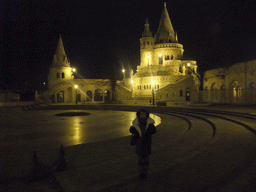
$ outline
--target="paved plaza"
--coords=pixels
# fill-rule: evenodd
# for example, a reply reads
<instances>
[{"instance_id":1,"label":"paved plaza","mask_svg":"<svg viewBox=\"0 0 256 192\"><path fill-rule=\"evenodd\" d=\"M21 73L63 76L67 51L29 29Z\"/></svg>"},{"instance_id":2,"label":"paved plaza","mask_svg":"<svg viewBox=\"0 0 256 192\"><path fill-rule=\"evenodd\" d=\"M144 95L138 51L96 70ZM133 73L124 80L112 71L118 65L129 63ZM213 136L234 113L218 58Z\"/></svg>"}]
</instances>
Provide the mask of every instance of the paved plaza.
<instances>
[{"instance_id":1,"label":"paved plaza","mask_svg":"<svg viewBox=\"0 0 256 192\"><path fill-rule=\"evenodd\" d=\"M65 110L61 109L51 110L31 110L25 111L21 108L11 107L1 108L0 158L1 172L1 191L63 191L68 192L81 191L252 191L256 189L252 181L256 176L256 164L254 163L256 146L256 136L247 130L239 127L233 127L228 123L215 120L217 127L216 136L212 138L212 130L204 123L190 119L193 125L191 130L186 122L174 116L153 112L151 117L155 119L157 127L157 133L153 136L152 153L150 157L150 166L149 177L145 180L138 180L137 159L133 147L129 145L130 136L129 129L131 122L135 117L135 112L137 108L132 111L96 110ZM69 166L68 170L54 173L55 182L48 178L40 181L24 182L21 178L28 173L31 168L33 152L36 151L40 161L49 168L57 160L61 144L64 146L65 154ZM229 107L224 110L255 114L255 108ZM88 116L55 116L66 111L71 112L88 112ZM217 108L224 111L223 107Z\"/></svg>"}]
</instances>

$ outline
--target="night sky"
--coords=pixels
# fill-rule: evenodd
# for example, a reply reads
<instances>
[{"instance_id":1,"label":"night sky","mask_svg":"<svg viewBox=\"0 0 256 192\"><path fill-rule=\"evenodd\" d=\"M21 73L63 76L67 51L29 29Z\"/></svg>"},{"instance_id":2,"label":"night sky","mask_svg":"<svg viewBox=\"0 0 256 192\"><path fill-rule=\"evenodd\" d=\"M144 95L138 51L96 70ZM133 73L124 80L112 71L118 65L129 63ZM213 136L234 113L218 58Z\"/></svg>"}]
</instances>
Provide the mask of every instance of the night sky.
<instances>
[{"instance_id":1,"label":"night sky","mask_svg":"<svg viewBox=\"0 0 256 192\"><path fill-rule=\"evenodd\" d=\"M81 78L110 78L115 74L118 79L122 78L121 70L123 65L126 69L131 68L135 71L140 59L139 43L147 16L151 31L155 34L157 30L164 2L160 0L144 0L114 1L92 0L55 1L29 0L0 0L1 32L0 46L1 52L1 80L0 89L40 89L42 84L47 78L48 69L52 62L60 34L61 34L65 50L71 65L76 67ZM200 71L228 65L234 63L256 59L256 0L171 0L166 2L169 15L175 31L178 33L178 40L184 47L184 59L196 60Z\"/></svg>"}]
</instances>

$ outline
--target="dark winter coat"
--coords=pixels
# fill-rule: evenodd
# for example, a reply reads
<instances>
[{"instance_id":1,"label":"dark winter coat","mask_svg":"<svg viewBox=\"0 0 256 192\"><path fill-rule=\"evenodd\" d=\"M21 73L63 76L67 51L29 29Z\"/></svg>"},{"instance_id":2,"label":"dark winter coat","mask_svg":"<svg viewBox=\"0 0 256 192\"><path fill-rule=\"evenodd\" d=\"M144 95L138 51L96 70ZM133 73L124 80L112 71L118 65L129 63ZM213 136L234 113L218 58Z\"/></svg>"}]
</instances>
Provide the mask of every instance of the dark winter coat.
<instances>
[{"instance_id":1,"label":"dark winter coat","mask_svg":"<svg viewBox=\"0 0 256 192\"><path fill-rule=\"evenodd\" d=\"M142 132L141 128L139 124L139 119L137 116L133 121L129 131L137 138L136 147L136 152L139 156L143 156L145 157L150 155L151 153L152 135L156 133L156 129L154 125L154 123L155 123L153 119L149 117L147 117L146 121L144 134L142 134Z\"/></svg>"}]
</instances>

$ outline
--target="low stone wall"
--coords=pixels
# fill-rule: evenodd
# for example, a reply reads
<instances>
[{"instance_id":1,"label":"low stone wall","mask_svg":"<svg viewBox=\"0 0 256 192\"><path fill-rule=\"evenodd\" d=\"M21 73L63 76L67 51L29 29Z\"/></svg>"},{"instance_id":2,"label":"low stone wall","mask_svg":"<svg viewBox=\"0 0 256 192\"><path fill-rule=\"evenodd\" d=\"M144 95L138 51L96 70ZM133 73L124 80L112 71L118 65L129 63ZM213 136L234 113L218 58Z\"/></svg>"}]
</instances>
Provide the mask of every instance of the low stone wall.
<instances>
[{"instance_id":1,"label":"low stone wall","mask_svg":"<svg viewBox=\"0 0 256 192\"><path fill-rule=\"evenodd\" d=\"M10 102L12 101L8 102L0 102L0 106L23 106L32 105L36 102L32 101L18 101Z\"/></svg>"}]
</instances>

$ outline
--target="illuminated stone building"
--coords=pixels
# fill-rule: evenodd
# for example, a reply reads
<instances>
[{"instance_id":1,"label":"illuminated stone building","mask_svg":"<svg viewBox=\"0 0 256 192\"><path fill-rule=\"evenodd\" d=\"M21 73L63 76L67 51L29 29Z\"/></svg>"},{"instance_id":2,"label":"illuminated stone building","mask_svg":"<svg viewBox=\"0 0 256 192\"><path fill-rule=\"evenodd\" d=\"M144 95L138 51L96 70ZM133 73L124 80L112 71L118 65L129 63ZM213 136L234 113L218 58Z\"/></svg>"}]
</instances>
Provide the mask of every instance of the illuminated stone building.
<instances>
[{"instance_id":1,"label":"illuminated stone building","mask_svg":"<svg viewBox=\"0 0 256 192\"><path fill-rule=\"evenodd\" d=\"M203 98L204 102L219 103L226 103L249 104L256 104L256 60L251 61L238 63L230 66L226 67L219 68L207 71L204 76L203 87L204 85Z\"/></svg>"},{"instance_id":2,"label":"illuminated stone building","mask_svg":"<svg viewBox=\"0 0 256 192\"><path fill-rule=\"evenodd\" d=\"M140 63L135 74L130 70L130 76L122 81L117 81L113 91L110 80L96 79L74 79L72 68L66 55L61 37L60 37L54 58L49 70L48 81L48 90L44 95L45 99L52 102L63 102L67 103L82 102L104 102L113 98L118 101L131 100L152 100L153 96L156 101L184 102L189 101L193 102L198 101L198 91L197 67L196 61L190 60L182 60L184 50L182 44L178 43L177 32L174 31L166 6L165 2L163 9L158 29L154 37L150 30L148 20L146 19L145 27L140 40ZM76 84L78 87L74 88Z\"/></svg>"},{"instance_id":3,"label":"illuminated stone building","mask_svg":"<svg viewBox=\"0 0 256 192\"><path fill-rule=\"evenodd\" d=\"M74 76L75 71L70 64L66 55L61 37L60 38L57 47L55 55L54 55L52 64L49 69L48 80L48 91L43 94L42 96L46 101L54 103L70 103L93 102L106 102L111 100L112 96L112 90L111 81L107 79L75 79ZM131 97L131 91L121 85L122 83L121 81L117 81L117 84L115 88L115 94L114 98L117 100L128 99Z\"/></svg>"},{"instance_id":4,"label":"illuminated stone building","mask_svg":"<svg viewBox=\"0 0 256 192\"><path fill-rule=\"evenodd\" d=\"M132 96L135 98L150 98L154 94L156 101L171 101L176 102L197 101L199 92L198 88L197 67L196 61L190 60L182 60L184 50L182 44L178 43L178 39L177 32L173 28L166 6L166 2L164 5L158 29L153 38L153 36L149 26L148 20L146 19L145 27L140 40L140 63L135 74L131 73L131 80L132 84L130 85L133 92Z\"/></svg>"}]
</instances>

